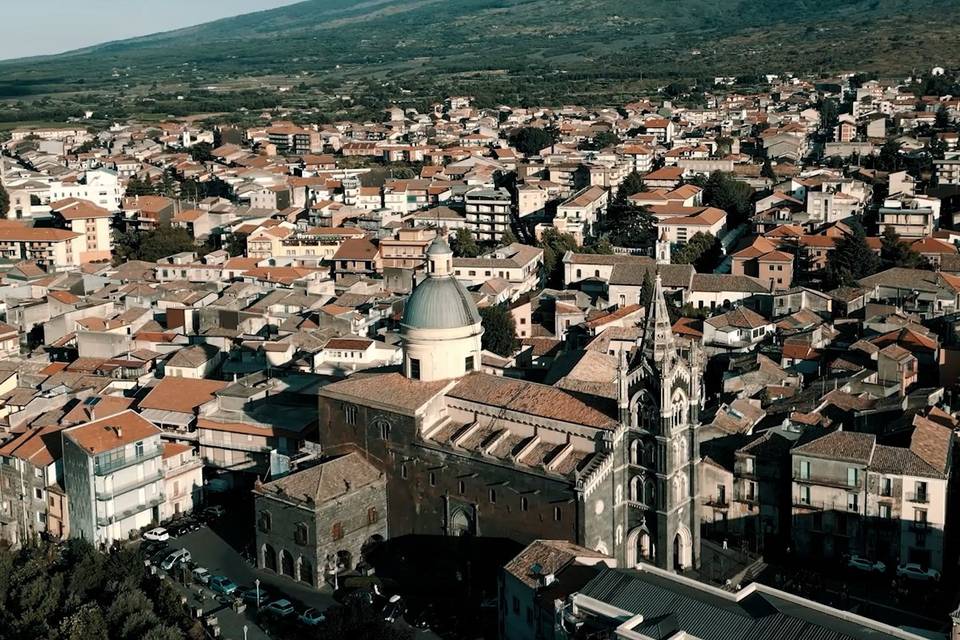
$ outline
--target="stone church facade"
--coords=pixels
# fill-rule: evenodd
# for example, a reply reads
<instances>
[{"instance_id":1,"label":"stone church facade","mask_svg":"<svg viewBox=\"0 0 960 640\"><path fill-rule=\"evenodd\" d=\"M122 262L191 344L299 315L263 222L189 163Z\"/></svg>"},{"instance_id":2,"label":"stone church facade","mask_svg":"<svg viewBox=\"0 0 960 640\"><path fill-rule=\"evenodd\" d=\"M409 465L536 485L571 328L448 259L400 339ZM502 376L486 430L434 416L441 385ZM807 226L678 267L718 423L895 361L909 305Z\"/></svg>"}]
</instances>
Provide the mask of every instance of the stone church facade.
<instances>
[{"instance_id":1,"label":"stone church facade","mask_svg":"<svg viewBox=\"0 0 960 640\"><path fill-rule=\"evenodd\" d=\"M625 567L644 560L665 568L684 569L698 565L699 534L696 496L697 424L701 394L702 354L682 348L674 341L660 282L642 340L618 369L618 409L614 415L596 408L602 406L555 387L480 372L478 345L482 330L473 301L449 272L450 250L440 237L428 250L428 286L418 285L406 306L401 331L405 348L412 343L401 371L352 377L323 387L320 400L321 444L327 452L359 451L386 475L390 535L418 534L504 537L525 544L539 538L565 539L614 556Z\"/></svg>"}]
</instances>

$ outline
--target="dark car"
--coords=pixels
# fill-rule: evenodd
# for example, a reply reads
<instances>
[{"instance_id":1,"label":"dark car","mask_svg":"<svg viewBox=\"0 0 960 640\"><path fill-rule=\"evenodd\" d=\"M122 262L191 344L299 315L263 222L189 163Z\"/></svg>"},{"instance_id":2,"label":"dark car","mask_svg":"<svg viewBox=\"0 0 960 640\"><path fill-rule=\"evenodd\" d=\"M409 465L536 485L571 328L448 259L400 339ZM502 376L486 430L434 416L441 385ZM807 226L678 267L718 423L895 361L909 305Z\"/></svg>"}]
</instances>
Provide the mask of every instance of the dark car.
<instances>
[{"instance_id":1,"label":"dark car","mask_svg":"<svg viewBox=\"0 0 960 640\"><path fill-rule=\"evenodd\" d=\"M270 600L271 596L266 589L262 588L259 589L259 603L258 600L258 589L255 587L248 587L243 589L241 596L240 596L245 603L261 606L265 605Z\"/></svg>"},{"instance_id":2,"label":"dark car","mask_svg":"<svg viewBox=\"0 0 960 640\"><path fill-rule=\"evenodd\" d=\"M170 546L168 541L147 541L142 544L140 548L144 556L152 556L159 553L159 552L168 550Z\"/></svg>"}]
</instances>

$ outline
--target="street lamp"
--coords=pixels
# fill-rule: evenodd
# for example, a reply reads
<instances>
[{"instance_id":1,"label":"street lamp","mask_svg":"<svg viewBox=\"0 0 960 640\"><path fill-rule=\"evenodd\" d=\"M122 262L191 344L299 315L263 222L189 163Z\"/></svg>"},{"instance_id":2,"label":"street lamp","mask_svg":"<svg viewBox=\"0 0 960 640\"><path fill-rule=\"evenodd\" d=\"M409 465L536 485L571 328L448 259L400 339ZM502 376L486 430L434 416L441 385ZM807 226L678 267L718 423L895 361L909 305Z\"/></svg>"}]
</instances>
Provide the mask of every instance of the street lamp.
<instances>
[{"instance_id":1,"label":"street lamp","mask_svg":"<svg viewBox=\"0 0 960 640\"><path fill-rule=\"evenodd\" d=\"M260 581L259 579L255 579L257 607L258 611L259 610L260 604Z\"/></svg>"},{"instance_id":2,"label":"street lamp","mask_svg":"<svg viewBox=\"0 0 960 640\"><path fill-rule=\"evenodd\" d=\"M244 640L247 640L248 627L249 626L245 625L243 627L243 636Z\"/></svg>"}]
</instances>

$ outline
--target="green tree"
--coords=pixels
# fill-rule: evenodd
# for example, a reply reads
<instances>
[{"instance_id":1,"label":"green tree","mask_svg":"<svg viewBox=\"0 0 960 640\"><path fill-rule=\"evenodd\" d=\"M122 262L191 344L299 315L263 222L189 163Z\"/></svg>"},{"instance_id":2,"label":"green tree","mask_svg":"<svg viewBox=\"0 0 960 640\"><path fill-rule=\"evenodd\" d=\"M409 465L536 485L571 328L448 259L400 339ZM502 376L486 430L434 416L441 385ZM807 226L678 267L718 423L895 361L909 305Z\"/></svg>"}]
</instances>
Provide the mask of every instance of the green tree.
<instances>
[{"instance_id":1,"label":"green tree","mask_svg":"<svg viewBox=\"0 0 960 640\"><path fill-rule=\"evenodd\" d=\"M601 131L592 138L586 146L586 148L594 150L600 150L620 144L621 140L613 131Z\"/></svg>"},{"instance_id":2,"label":"green tree","mask_svg":"<svg viewBox=\"0 0 960 640\"><path fill-rule=\"evenodd\" d=\"M203 163L215 161L212 144L206 142L199 142L189 148L189 154L194 161Z\"/></svg>"},{"instance_id":3,"label":"green tree","mask_svg":"<svg viewBox=\"0 0 960 640\"><path fill-rule=\"evenodd\" d=\"M722 248L718 239L710 233L696 232L681 249L672 255L672 264L692 264L698 272L712 272L719 262L722 255Z\"/></svg>"},{"instance_id":4,"label":"green tree","mask_svg":"<svg viewBox=\"0 0 960 640\"><path fill-rule=\"evenodd\" d=\"M470 258L474 258L480 255L481 251L473 235L472 231L468 228L462 228L457 230L455 237L451 240L451 249L456 257Z\"/></svg>"},{"instance_id":5,"label":"green tree","mask_svg":"<svg viewBox=\"0 0 960 640\"><path fill-rule=\"evenodd\" d=\"M641 207L614 202L609 209L605 224L610 242L617 246L638 249L647 249L655 243L657 230L655 217Z\"/></svg>"},{"instance_id":6,"label":"green tree","mask_svg":"<svg viewBox=\"0 0 960 640\"><path fill-rule=\"evenodd\" d=\"M730 174L718 171L713 173L705 180L701 179L692 181L704 189L703 200L706 205L724 210L728 214L727 223L729 228L733 228L746 221L753 213L752 201L755 193L753 187L742 181L737 180Z\"/></svg>"},{"instance_id":7,"label":"green tree","mask_svg":"<svg viewBox=\"0 0 960 640\"><path fill-rule=\"evenodd\" d=\"M908 244L904 243L893 227L888 226L884 229L881 239L880 266L882 270L894 267L917 268L923 266L924 260L922 256L911 248Z\"/></svg>"},{"instance_id":8,"label":"green tree","mask_svg":"<svg viewBox=\"0 0 960 640\"><path fill-rule=\"evenodd\" d=\"M244 233L234 233L229 235L222 248L232 257L244 256L246 252L246 246L248 234Z\"/></svg>"},{"instance_id":9,"label":"green tree","mask_svg":"<svg viewBox=\"0 0 960 640\"><path fill-rule=\"evenodd\" d=\"M503 234L499 242L499 247L508 246L519 241L512 230L508 228Z\"/></svg>"},{"instance_id":10,"label":"green tree","mask_svg":"<svg viewBox=\"0 0 960 640\"><path fill-rule=\"evenodd\" d=\"M348 638L354 638L368 640L413 640L413 631L409 628L403 628L385 622L382 616L367 605L357 605L342 607L333 607L326 612L327 618L318 628L315 637L319 640L340 640Z\"/></svg>"},{"instance_id":11,"label":"green tree","mask_svg":"<svg viewBox=\"0 0 960 640\"><path fill-rule=\"evenodd\" d=\"M139 260L154 262L162 258L178 253L197 251L197 245L192 237L186 229L164 225L153 230L147 231L133 231L115 234L114 241L114 259L117 264L132 260Z\"/></svg>"},{"instance_id":12,"label":"green tree","mask_svg":"<svg viewBox=\"0 0 960 640\"><path fill-rule=\"evenodd\" d=\"M543 149L548 147L555 143L556 139L554 130L534 127L524 127L513 133L509 138L511 145L525 155L535 155Z\"/></svg>"},{"instance_id":13,"label":"green tree","mask_svg":"<svg viewBox=\"0 0 960 640\"><path fill-rule=\"evenodd\" d=\"M775 182L778 178L773 168L770 158L766 157L762 166L761 171L761 176L769 179Z\"/></svg>"},{"instance_id":14,"label":"green tree","mask_svg":"<svg viewBox=\"0 0 960 640\"><path fill-rule=\"evenodd\" d=\"M544 270L548 286L559 288L563 288L564 273L562 259L567 251L576 251L578 247L576 240L572 235L558 232L555 228L549 228L544 231L539 246L544 250Z\"/></svg>"},{"instance_id":15,"label":"green tree","mask_svg":"<svg viewBox=\"0 0 960 640\"><path fill-rule=\"evenodd\" d=\"M9 209L10 205L10 199L8 193L2 185L0 185L0 218L5 217Z\"/></svg>"},{"instance_id":16,"label":"green tree","mask_svg":"<svg viewBox=\"0 0 960 640\"><path fill-rule=\"evenodd\" d=\"M654 288L654 284L649 270L645 271L641 286L640 299L640 304L646 308L649 308L653 300Z\"/></svg>"},{"instance_id":17,"label":"green tree","mask_svg":"<svg viewBox=\"0 0 960 640\"><path fill-rule=\"evenodd\" d=\"M479 309L484 332L482 338L482 348L504 357L509 357L515 352L518 346L514 318L507 308L501 305L492 305Z\"/></svg>"},{"instance_id":18,"label":"green tree","mask_svg":"<svg viewBox=\"0 0 960 640\"><path fill-rule=\"evenodd\" d=\"M843 237L838 240L833 251L829 252L825 273L825 281L830 288L844 285L856 286L858 280L877 272L879 265L879 259L866 242L866 236L861 226L852 222L853 233Z\"/></svg>"},{"instance_id":19,"label":"green tree","mask_svg":"<svg viewBox=\"0 0 960 640\"><path fill-rule=\"evenodd\" d=\"M951 119L949 113L946 108L942 103L937 110L935 116L935 127L938 129L946 129L950 127L951 123Z\"/></svg>"},{"instance_id":20,"label":"green tree","mask_svg":"<svg viewBox=\"0 0 960 640\"><path fill-rule=\"evenodd\" d=\"M624 200L630 196L643 192L645 188L642 176L636 171L633 171L625 177L617 192L617 199Z\"/></svg>"}]
</instances>

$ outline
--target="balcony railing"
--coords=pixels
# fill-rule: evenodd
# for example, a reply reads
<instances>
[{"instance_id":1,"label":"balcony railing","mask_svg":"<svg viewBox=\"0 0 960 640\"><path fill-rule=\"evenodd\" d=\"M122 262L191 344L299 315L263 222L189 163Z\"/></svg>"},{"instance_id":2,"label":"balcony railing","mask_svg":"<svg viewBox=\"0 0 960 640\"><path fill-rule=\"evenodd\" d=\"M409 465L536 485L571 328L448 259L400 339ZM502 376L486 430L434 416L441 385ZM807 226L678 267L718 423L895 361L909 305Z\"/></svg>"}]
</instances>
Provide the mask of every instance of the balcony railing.
<instances>
[{"instance_id":1,"label":"balcony railing","mask_svg":"<svg viewBox=\"0 0 960 640\"><path fill-rule=\"evenodd\" d=\"M718 509L726 509L730 507L729 500L725 497L715 497L707 500L706 505L713 508Z\"/></svg>"},{"instance_id":2,"label":"balcony railing","mask_svg":"<svg viewBox=\"0 0 960 640\"><path fill-rule=\"evenodd\" d=\"M929 521L910 521L909 525L909 529L914 532L925 533L930 531L931 527Z\"/></svg>"},{"instance_id":3,"label":"balcony railing","mask_svg":"<svg viewBox=\"0 0 960 640\"><path fill-rule=\"evenodd\" d=\"M97 501L109 501L116 497L144 487L162 480L164 476L162 468L159 468L149 474L145 475L142 479L138 479L118 486L114 486L112 490L105 490L97 489L95 493Z\"/></svg>"},{"instance_id":4,"label":"balcony railing","mask_svg":"<svg viewBox=\"0 0 960 640\"><path fill-rule=\"evenodd\" d=\"M163 450L161 447L157 447L152 450L145 451L143 455L127 457L113 460L109 462L97 462L95 465L95 475L102 476L108 475L119 470L125 469L161 456Z\"/></svg>"},{"instance_id":5,"label":"balcony railing","mask_svg":"<svg viewBox=\"0 0 960 640\"><path fill-rule=\"evenodd\" d=\"M123 520L129 517L160 505L164 502L164 495L160 494L140 505L133 506L119 512L116 512L112 515L97 515L96 519L98 526L107 526Z\"/></svg>"},{"instance_id":6,"label":"balcony railing","mask_svg":"<svg viewBox=\"0 0 960 640\"><path fill-rule=\"evenodd\" d=\"M912 492L906 494L906 500L910 502L919 503L925 504L929 502L929 494L925 491L923 492Z\"/></svg>"},{"instance_id":7,"label":"balcony railing","mask_svg":"<svg viewBox=\"0 0 960 640\"><path fill-rule=\"evenodd\" d=\"M813 485L824 486L849 490L857 490L862 488L863 479L860 477L854 485L849 484L846 478L841 478L812 475L805 477L799 475L794 477L794 481L798 483Z\"/></svg>"},{"instance_id":8,"label":"balcony railing","mask_svg":"<svg viewBox=\"0 0 960 640\"><path fill-rule=\"evenodd\" d=\"M809 500L808 502L799 496L793 496L792 503L795 508L820 511L836 511L859 515L862 515L862 506L859 502L855 504L841 501L832 502Z\"/></svg>"}]
</instances>

